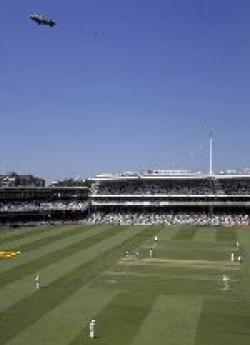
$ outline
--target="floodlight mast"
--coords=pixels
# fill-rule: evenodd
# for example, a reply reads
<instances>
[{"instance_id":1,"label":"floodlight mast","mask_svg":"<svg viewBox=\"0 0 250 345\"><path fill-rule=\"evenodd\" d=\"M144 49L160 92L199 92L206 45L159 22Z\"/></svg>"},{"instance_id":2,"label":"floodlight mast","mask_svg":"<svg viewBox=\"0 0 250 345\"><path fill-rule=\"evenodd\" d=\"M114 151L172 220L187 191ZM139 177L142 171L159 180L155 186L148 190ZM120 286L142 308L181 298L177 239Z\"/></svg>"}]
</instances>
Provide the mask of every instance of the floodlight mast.
<instances>
[{"instance_id":1,"label":"floodlight mast","mask_svg":"<svg viewBox=\"0 0 250 345\"><path fill-rule=\"evenodd\" d=\"M213 140L212 131L210 131L209 136L209 176L212 176L213 174ZM210 226L212 225L213 207L211 204L209 207L210 222ZM210 187L213 187L213 183L211 178L210 181Z\"/></svg>"},{"instance_id":2,"label":"floodlight mast","mask_svg":"<svg viewBox=\"0 0 250 345\"><path fill-rule=\"evenodd\" d=\"M212 131L210 131L209 138L209 175L213 175L213 142Z\"/></svg>"}]
</instances>

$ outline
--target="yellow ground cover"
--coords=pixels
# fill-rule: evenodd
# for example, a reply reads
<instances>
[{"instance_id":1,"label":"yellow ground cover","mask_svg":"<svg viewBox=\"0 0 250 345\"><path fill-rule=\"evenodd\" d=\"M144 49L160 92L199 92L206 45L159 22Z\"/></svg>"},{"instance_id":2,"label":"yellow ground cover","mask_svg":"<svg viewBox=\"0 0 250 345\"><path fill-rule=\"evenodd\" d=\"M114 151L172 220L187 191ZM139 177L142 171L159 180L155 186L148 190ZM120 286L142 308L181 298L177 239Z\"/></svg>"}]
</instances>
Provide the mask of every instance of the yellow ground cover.
<instances>
[{"instance_id":1,"label":"yellow ground cover","mask_svg":"<svg viewBox=\"0 0 250 345\"><path fill-rule=\"evenodd\" d=\"M14 257L22 253L20 251L8 250L0 250L0 259L4 259Z\"/></svg>"}]
</instances>

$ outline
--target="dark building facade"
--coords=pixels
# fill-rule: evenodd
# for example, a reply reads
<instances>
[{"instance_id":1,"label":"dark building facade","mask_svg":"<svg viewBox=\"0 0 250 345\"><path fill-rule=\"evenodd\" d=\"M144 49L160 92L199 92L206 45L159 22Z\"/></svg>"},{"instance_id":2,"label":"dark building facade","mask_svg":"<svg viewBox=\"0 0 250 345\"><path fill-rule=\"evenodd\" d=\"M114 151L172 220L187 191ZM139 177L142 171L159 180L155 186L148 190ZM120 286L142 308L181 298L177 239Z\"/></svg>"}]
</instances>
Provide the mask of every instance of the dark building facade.
<instances>
[{"instance_id":1,"label":"dark building facade","mask_svg":"<svg viewBox=\"0 0 250 345\"><path fill-rule=\"evenodd\" d=\"M45 187L45 180L41 178L36 177L30 174L26 175L18 174L14 172L8 174L0 175L0 187L20 187L18 186L27 187Z\"/></svg>"}]
</instances>

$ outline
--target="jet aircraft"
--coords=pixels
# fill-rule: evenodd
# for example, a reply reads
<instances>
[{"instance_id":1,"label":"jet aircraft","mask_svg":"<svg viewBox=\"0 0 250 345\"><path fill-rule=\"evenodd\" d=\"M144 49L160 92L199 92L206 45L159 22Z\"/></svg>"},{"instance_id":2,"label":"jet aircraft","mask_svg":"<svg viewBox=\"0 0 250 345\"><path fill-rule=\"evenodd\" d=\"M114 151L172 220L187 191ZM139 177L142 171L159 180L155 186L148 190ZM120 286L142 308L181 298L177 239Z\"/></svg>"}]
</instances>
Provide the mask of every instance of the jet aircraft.
<instances>
[{"instance_id":1,"label":"jet aircraft","mask_svg":"<svg viewBox=\"0 0 250 345\"><path fill-rule=\"evenodd\" d=\"M50 25L48 26L52 27L57 24L56 23L56 22L50 18L47 17L42 15L32 14L31 16L30 14L30 19L37 23L39 25Z\"/></svg>"}]
</instances>

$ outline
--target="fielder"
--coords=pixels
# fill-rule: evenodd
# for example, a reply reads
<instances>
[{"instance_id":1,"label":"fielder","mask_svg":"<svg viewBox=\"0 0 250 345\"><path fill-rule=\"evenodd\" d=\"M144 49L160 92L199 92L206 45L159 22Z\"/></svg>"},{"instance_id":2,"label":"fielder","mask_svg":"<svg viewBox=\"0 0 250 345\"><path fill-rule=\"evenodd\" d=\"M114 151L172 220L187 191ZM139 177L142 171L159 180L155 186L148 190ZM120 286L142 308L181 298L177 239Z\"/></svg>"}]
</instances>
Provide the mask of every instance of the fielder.
<instances>
[{"instance_id":1,"label":"fielder","mask_svg":"<svg viewBox=\"0 0 250 345\"><path fill-rule=\"evenodd\" d=\"M39 289L40 287L40 278L38 274L37 274L35 278L35 283L36 289Z\"/></svg>"},{"instance_id":2,"label":"fielder","mask_svg":"<svg viewBox=\"0 0 250 345\"><path fill-rule=\"evenodd\" d=\"M95 328L96 322L94 319L90 321L89 326L89 333L90 331L89 336L89 337L93 339L95 335Z\"/></svg>"},{"instance_id":3,"label":"fielder","mask_svg":"<svg viewBox=\"0 0 250 345\"><path fill-rule=\"evenodd\" d=\"M158 241L158 236L156 234L154 237L155 243L159 242Z\"/></svg>"},{"instance_id":4,"label":"fielder","mask_svg":"<svg viewBox=\"0 0 250 345\"><path fill-rule=\"evenodd\" d=\"M153 251L151 247L149 250L149 254L150 260L152 258L152 254L154 253L152 253Z\"/></svg>"},{"instance_id":5,"label":"fielder","mask_svg":"<svg viewBox=\"0 0 250 345\"><path fill-rule=\"evenodd\" d=\"M234 262L235 258L233 251L231 254L231 262Z\"/></svg>"},{"instance_id":6,"label":"fielder","mask_svg":"<svg viewBox=\"0 0 250 345\"><path fill-rule=\"evenodd\" d=\"M223 290L228 290L229 288L229 283L230 279L227 275L223 274L222 279L224 285Z\"/></svg>"}]
</instances>

